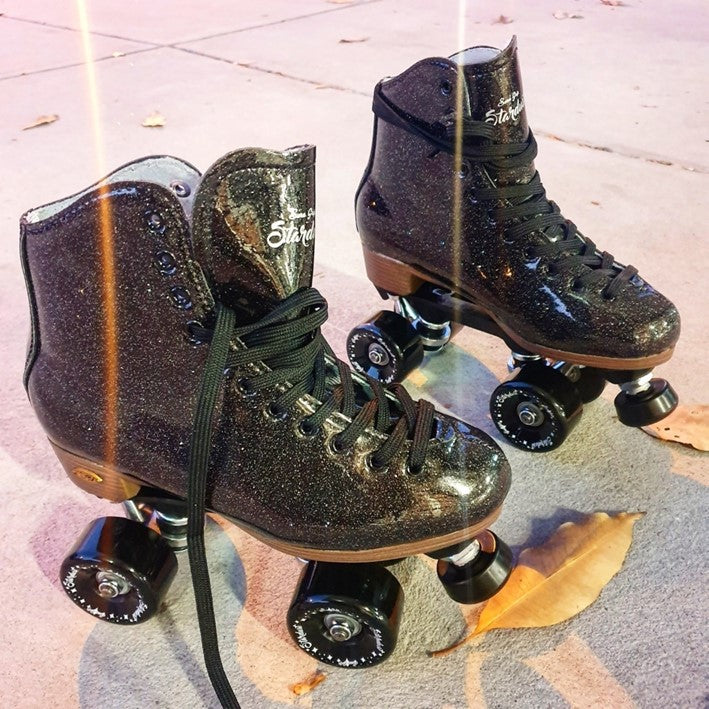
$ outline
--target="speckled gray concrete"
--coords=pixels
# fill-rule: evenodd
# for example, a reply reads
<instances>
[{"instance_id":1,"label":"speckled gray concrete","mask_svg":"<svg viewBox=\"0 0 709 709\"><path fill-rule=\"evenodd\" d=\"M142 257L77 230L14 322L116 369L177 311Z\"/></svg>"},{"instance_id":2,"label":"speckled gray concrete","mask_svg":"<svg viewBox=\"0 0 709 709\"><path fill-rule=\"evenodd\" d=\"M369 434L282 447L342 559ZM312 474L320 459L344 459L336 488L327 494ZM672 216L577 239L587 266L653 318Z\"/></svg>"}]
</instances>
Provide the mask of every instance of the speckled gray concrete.
<instances>
[{"instance_id":1,"label":"speckled gray concrete","mask_svg":"<svg viewBox=\"0 0 709 709\"><path fill-rule=\"evenodd\" d=\"M456 3L391 0L334 4L322 0L245 2L108 1L90 10L101 114L103 162L96 158L74 3L0 0L0 132L2 184L0 191L0 362L0 479L4 491L0 552L3 622L0 632L2 706L215 706L201 661L196 620L184 562L160 619L133 630L96 623L63 597L56 575L61 558L87 520L115 509L70 485L53 457L20 388L28 316L17 254L17 219L24 210L86 186L116 165L146 154L173 153L203 168L240 145L280 148L308 141L318 145L316 284L331 301L330 339L341 355L347 329L382 305L366 279L353 219L352 200L369 150L371 88L382 75L398 73L420 57L449 54L459 48ZM570 622L544 630L498 631L444 660L431 660L424 652L456 639L465 622L460 610L446 598L424 559L409 560L399 569L408 599L399 646L389 663L365 672L333 671L311 695L296 701L286 689L316 667L290 644L281 621L300 565L226 527L208 524L208 542L225 663L246 709L294 704L317 707L704 706L709 679L706 660L707 457L664 443L616 423L609 391L588 410L564 447L541 458L505 447L514 468L514 483L496 530L515 548L542 541L560 523L595 510L644 510L626 565L591 608ZM685 402L707 402L706 239L709 150L705 141L709 18L702 0L681 0L669 9L646 0L613 9L594 0L504 3L482 0L470 4L462 45L504 45L512 33L518 34L529 120L540 143L539 167L550 195L595 242L634 265L676 303L683 317L683 333L673 359L661 368ZM464 331L443 355L426 363L415 383L439 405L497 435L486 414L489 391L504 373L505 351L497 340ZM46 112L61 115L53 125L22 133L19 128ZM148 131L139 122L155 108L167 116L166 128ZM582 14L583 20L555 20L557 9ZM511 25L492 23L502 13L514 20ZM337 40L367 38L363 43L341 44Z\"/></svg>"}]
</instances>

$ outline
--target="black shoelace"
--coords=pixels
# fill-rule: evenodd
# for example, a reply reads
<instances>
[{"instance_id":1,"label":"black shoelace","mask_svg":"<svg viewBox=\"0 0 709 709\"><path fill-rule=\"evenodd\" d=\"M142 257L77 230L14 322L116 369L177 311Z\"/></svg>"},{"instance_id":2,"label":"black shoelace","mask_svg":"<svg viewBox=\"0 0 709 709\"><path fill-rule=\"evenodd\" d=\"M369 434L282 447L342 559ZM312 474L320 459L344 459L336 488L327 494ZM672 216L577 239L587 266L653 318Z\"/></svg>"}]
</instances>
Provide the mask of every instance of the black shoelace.
<instances>
[{"instance_id":1,"label":"black shoelace","mask_svg":"<svg viewBox=\"0 0 709 709\"><path fill-rule=\"evenodd\" d=\"M517 240L536 232L544 234L548 242L525 248L525 255L531 258L547 259L550 272L565 270L575 275L572 287L579 291L596 284L604 298L611 299L638 273L636 267L617 265L612 254L598 250L594 242L579 233L575 224L563 217L558 206L548 198L537 171L527 183L470 190L469 198L475 202L496 202L499 206L489 210L490 217L501 224L506 224L505 233L510 240ZM377 91L374 98L373 108L376 115L385 120L423 138L435 147L432 157L442 151L454 153L457 134L460 130L462 157L468 162L484 165L493 174L531 165L537 154L537 144L530 129L526 141L522 143L496 143L497 129L488 123L463 117L458 128L455 116L450 114L444 122L432 127L420 124L402 114Z\"/></svg>"},{"instance_id":2,"label":"black shoelace","mask_svg":"<svg viewBox=\"0 0 709 709\"><path fill-rule=\"evenodd\" d=\"M307 394L314 398L315 411L301 420L300 429L304 435L315 435L329 415L338 411L352 420L330 443L336 452L346 451L369 426L386 435L386 440L370 457L370 466L376 469L385 469L407 440L411 440L407 466L413 474L422 468L433 429L434 407L427 401L414 402L403 387L396 385L386 390L376 381L368 380L369 393L357 386L348 365L337 359L321 333L320 326L327 320L327 303L316 289L308 288L294 293L262 319L250 325L236 327L236 314L222 304L217 304L214 328L193 327L193 336L210 341L209 351L202 376L193 425L189 457L188 507L189 511L187 544L204 657L210 679L221 704L230 709L238 709L239 705L225 673L220 655L204 541L204 522L209 459L215 422L216 403L227 370L255 365L259 371L237 380L236 385L244 396L269 388L277 393L268 410L275 418L285 416L297 399ZM366 401L358 405L358 392Z\"/></svg>"}]
</instances>

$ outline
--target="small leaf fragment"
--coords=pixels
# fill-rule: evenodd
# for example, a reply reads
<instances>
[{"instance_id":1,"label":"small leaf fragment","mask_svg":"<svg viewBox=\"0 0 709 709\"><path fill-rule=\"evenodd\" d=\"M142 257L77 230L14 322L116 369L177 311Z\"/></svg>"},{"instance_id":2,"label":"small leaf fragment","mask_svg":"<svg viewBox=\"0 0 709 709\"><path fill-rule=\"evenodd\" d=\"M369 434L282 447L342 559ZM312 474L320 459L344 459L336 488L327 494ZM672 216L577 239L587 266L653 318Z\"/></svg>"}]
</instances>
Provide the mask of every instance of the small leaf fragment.
<instances>
[{"instance_id":1,"label":"small leaf fragment","mask_svg":"<svg viewBox=\"0 0 709 709\"><path fill-rule=\"evenodd\" d=\"M553 13L553 17L558 20L567 19L583 19L583 15L576 13L569 13L565 11L559 10Z\"/></svg>"},{"instance_id":2,"label":"small leaf fragment","mask_svg":"<svg viewBox=\"0 0 709 709\"><path fill-rule=\"evenodd\" d=\"M155 111L144 119L141 126L152 128L157 127L163 127L166 123L166 118L159 112Z\"/></svg>"},{"instance_id":3,"label":"small leaf fragment","mask_svg":"<svg viewBox=\"0 0 709 709\"><path fill-rule=\"evenodd\" d=\"M305 680L295 684L290 687L291 691L297 696L301 696L310 692L326 679L326 675L322 672L318 670Z\"/></svg>"},{"instance_id":4,"label":"small leaf fragment","mask_svg":"<svg viewBox=\"0 0 709 709\"><path fill-rule=\"evenodd\" d=\"M492 24L509 24L513 22L513 19L507 16L501 14L501 15L492 22Z\"/></svg>"},{"instance_id":5,"label":"small leaf fragment","mask_svg":"<svg viewBox=\"0 0 709 709\"><path fill-rule=\"evenodd\" d=\"M22 128L23 131L46 125L53 123L59 119L59 115L56 114L39 115L33 122L27 125Z\"/></svg>"},{"instance_id":6,"label":"small leaf fragment","mask_svg":"<svg viewBox=\"0 0 709 709\"><path fill-rule=\"evenodd\" d=\"M343 38L339 39L338 43L343 44L348 44L361 43L365 42L369 40L369 37L365 37L361 38L353 38L355 39Z\"/></svg>"},{"instance_id":7,"label":"small leaf fragment","mask_svg":"<svg viewBox=\"0 0 709 709\"><path fill-rule=\"evenodd\" d=\"M634 524L644 513L620 513L612 516L601 512L588 515L579 523L568 522L560 526L545 543L538 547L524 549L505 586L487 602L479 616L476 627L465 638L448 648L434 652L433 656L442 656L461 646L477 635L493 629L543 627L560 623L574 617L596 600L605 586L621 568L631 544Z\"/></svg>"},{"instance_id":8,"label":"small leaf fragment","mask_svg":"<svg viewBox=\"0 0 709 709\"><path fill-rule=\"evenodd\" d=\"M709 451L709 405L704 404L686 405L679 405L672 413L657 423L647 426L642 429L650 435L663 440L685 444L701 451Z\"/></svg>"}]
</instances>

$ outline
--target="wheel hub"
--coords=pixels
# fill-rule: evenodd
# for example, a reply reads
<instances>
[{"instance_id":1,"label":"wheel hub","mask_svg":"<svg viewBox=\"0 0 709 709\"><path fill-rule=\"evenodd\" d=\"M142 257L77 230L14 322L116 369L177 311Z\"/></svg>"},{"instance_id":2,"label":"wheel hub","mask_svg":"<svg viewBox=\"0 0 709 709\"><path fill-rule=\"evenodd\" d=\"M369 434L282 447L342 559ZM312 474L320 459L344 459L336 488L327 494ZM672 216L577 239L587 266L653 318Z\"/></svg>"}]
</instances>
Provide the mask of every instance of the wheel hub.
<instances>
[{"instance_id":1,"label":"wheel hub","mask_svg":"<svg viewBox=\"0 0 709 709\"><path fill-rule=\"evenodd\" d=\"M130 584L122 577L114 572L106 571L99 571L96 575L97 588L99 595L106 599L110 599L126 593L130 590Z\"/></svg>"},{"instance_id":2,"label":"wheel hub","mask_svg":"<svg viewBox=\"0 0 709 709\"><path fill-rule=\"evenodd\" d=\"M381 367L385 366L390 362L390 357L382 345L376 342L369 344L368 353L369 360L375 365Z\"/></svg>"},{"instance_id":3,"label":"wheel hub","mask_svg":"<svg viewBox=\"0 0 709 709\"><path fill-rule=\"evenodd\" d=\"M358 620L350 616L338 613L330 613L324 617L324 623L331 639L337 642L344 642L350 639L356 635L361 631L361 625Z\"/></svg>"},{"instance_id":4,"label":"wheel hub","mask_svg":"<svg viewBox=\"0 0 709 709\"><path fill-rule=\"evenodd\" d=\"M522 402L517 407L517 414L520 420L525 426L534 427L539 427L544 421L544 414L538 406L531 402Z\"/></svg>"}]
</instances>

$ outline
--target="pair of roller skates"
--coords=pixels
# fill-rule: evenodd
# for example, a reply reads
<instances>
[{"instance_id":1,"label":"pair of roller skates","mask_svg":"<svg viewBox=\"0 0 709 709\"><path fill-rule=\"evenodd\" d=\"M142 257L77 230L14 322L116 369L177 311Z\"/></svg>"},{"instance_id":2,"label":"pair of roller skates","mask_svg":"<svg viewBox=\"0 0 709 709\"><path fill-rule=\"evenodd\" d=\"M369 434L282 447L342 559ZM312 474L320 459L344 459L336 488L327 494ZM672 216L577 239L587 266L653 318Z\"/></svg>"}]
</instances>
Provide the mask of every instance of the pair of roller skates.
<instances>
[{"instance_id":1,"label":"pair of roller skates","mask_svg":"<svg viewBox=\"0 0 709 709\"><path fill-rule=\"evenodd\" d=\"M502 451L486 434L411 397L401 385L355 374L335 356L319 330L327 318L327 303L312 286L314 218L314 147L303 146L280 152L248 148L225 156L204 174L175 157L150 157L128 164L84 192L28 212L22 219L21 252L31 306L32 332L24 379L33 407L70 479L84 490L124 505L128 518L110 517L93 521L62 564L61 581L69 597L88 613L114 624L138 624L157 612L176 571L176 551L188 551L206 666L221 704L238 707L219 655L203 536L205 512L217 512L269 546L306 561L286 619L295 644L322 662L341 667L366 667L383 661L394 649L404 593L386 564L417 553L437 558L437 574L450 597L461 603L479 603L499 591L511 573L513 555L489 527L498 516L510 484L510 467ZM462 99L466 156L479 148L487 161L472 162L466 174L491 176L492 165L508 157L508 120L483 133L476 113L496 83L477 83L470 67L481 67L501 85L517 79L513 46L501 53L481 47L449 60L428 60L380 85L375 150L358 197L358 223L365 242L369 273L384 292L401 296L401 313L439 333L448 327L422 308L436 298L459 298L459 291L430 278L431 297L421 297L428 286L401 275L419 270L367 241L369 235L383 236L387 224L407 248L423 244L423 232L414 232L415 219L399 232L398 209L434 203L440 215L437 252L444 254L452 204L445 194L402 194L399 206L381 182L372 182L373 167L390 161L413 137L428 148L416 159L449 182L463 170L447 137L454 115L440 109L430 96ZM571 245L571 229L545 201L536 176L520 163L513 186L488 187L514 203L518 237L526 235L529 220ZM641 297L658 309L661 296L595 252L584 253L582 280L592 283L626 273L612 288L617 299ZM427 110L409 131L388 90L398 86ZM468 254L483 232L476 228L461 243ZM391 159L377 148L391 131ZM499 112L524 120L517 103ZM503 244L505 219L490 232ZM393 340L404 353L411 347L400 337ZM366 350L376 365L374 340ZM551 369L567 378L565 364Z\"/></svg>"}]
</instances>

